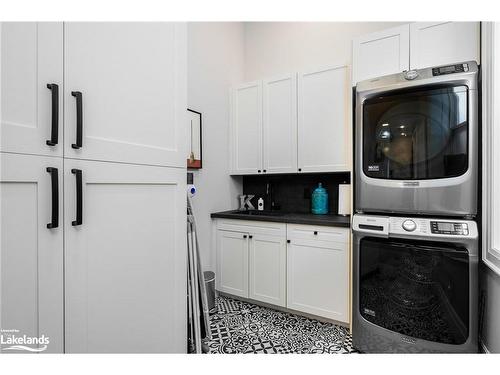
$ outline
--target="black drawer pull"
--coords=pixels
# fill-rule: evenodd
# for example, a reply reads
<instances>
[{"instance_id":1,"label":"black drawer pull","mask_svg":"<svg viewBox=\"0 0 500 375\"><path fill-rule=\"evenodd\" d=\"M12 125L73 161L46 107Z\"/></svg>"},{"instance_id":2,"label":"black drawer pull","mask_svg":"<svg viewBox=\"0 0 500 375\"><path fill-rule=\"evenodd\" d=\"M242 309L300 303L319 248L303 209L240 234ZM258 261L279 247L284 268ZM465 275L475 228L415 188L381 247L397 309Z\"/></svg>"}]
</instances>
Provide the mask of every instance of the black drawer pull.
<instances>
[{"instance_id":1,"label":"black drawer pull","mask_svg":"<svg viewBox=\"0 0 500 375\"><path fill-rule=\"evenodd\" d=\"M287 239L287 243L291 243L291 240Z\"/></svg>"},{"instance_id":2,"label":"black drawer pull","mask_svg":"<svg viewBox=\"0 0 500 375\"><path fill-rule=\"evenodd\" d=\"M47 224L47 229L53 229L58 227L59 217L59 195L58 172L58 168L48 167L47 166L46 171L50 174L51 178L52 196L52 207L51 222Z\"/></svg>"},{"instance_id":3,"label":"black drawer pull","mask_svg":"<svg viewBox=\"0 0 500 375\"><path fill-rule=\"evenodd\" d=\"M81 148L82 146L83 128L83 118L82 97L82 93L78 91L72 91L70 94L76 98L76 120L77 118L76 125L76 142L71 145L72 148L77 149Z\"/></svg>"},{"instance_id":4,"label":"black drawer pull","mask_svg":"<svg viewBox=\"0 0 500 375\"><path fill-rule=\"evenodd\" d=\"M246 239L247 237L247 235L243 235L243 238Z\"/></svg>"},{"instance_id":5,"label":"black drawer pull","mask_svg":"<svg viewBox=\"0 0 500 375\"><path fill-rule=\"evenodd\" d=\"M253 237L253 235L249 235L249 239L252 239Z\"/></svg>"},{"instance_id":6,"label":"black drawer pull","mask_svg":"<svg viewBox=\"0 0 500 375\"><path fill-rule=\"evenodd\" d=\"M51 108L52 113L51 128L51 139L46 141L47 146L54 146L58 144L58 131L59 109L59 95L58 84L47 84L47 88L51 90L52 103Z\"/></svg>"},{"instance_id":7,"label":"black drawer pull","mask_svg":"<svg viewBox=\"0 0 500 375\"><path fill-rule=\"evenodd\" d=\"M71 169L71 174L75 174L76 180L76 220L72 221L72 226L77 226L82 224L82 216L83 200L82 193L83 195L82 176L82 170L78 169Z\"/></svg>"},{"instance_id":8,"label":"black drawer pull","mask_svg":"<svg viewBox=\"0 0 500 375\"><path fill-rule=\"evenodd\" d=\"M318 235L318 231L314 231L314 235Z\"/></svg>"}]
</instances>

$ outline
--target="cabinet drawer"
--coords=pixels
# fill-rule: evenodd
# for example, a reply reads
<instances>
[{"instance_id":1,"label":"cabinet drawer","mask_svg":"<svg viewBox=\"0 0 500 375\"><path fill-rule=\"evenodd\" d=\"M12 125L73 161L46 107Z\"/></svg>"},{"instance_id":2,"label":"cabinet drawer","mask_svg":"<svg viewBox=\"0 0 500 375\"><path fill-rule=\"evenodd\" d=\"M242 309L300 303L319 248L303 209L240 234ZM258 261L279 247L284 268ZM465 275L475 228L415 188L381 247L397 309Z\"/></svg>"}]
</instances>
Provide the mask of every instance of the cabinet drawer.
<instances>
[{"instance_id":1,"label":"cabinet drawer","mask_svg":"<svg viewBox=\"0 0 500 375\"><path fill-rule=\"evenodd\" d=\"M217 219L217 229L237 232L241 232L253 234L273 235L286 237L286 224L282 223L240 220L230 219Z\"/></svg>"},{"instance_id":2,"label":"cabinet drawer","mask_svg":"<svg viewBox=\"0 0 500 375\"><path fill-rule=\"evenodd\" d=\"M314 240L330 242L348 243L349 230L348 228L332 227L319 226L307 225L298 225L289 224L287 227L287 238L290 240Z\"/></svg>"}]
</instances>

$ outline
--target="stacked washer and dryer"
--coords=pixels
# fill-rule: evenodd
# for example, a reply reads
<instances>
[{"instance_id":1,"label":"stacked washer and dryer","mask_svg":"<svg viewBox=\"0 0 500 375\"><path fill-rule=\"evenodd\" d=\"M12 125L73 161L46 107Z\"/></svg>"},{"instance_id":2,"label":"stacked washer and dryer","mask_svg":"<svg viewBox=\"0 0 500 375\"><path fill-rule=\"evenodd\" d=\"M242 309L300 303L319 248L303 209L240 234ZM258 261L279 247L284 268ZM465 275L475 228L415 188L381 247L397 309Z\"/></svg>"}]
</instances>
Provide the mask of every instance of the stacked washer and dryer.
<instances>
[{"instance_id":1,"label":"stacked washer and dryer","mask_svg":"<svg viewBox=\"0 0 500 375\"><path fill-rule=\"evenodd\" d=\"M479 251L478 228L478 137L479 133L478 106L478 66L474 61L401 73L357 83L356 88L355 129L355 188L353 226L353 345L362 352L478 352L478 255Z\"/></svg>"}]
</instances>

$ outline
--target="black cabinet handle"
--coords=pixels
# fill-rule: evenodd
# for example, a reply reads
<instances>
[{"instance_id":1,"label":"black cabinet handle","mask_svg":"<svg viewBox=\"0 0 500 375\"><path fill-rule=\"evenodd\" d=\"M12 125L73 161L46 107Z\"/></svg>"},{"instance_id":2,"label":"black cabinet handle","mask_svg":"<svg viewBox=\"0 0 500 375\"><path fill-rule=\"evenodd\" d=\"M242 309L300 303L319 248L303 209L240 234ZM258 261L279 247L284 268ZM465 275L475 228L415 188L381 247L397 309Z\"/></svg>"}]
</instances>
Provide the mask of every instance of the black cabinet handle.
<instances>
[{"instance_id":1,"label":"black cabinet handle","mask_svg":"<svg viewBox=\"0 0 500 375\"><path fill-rule=\"evenodd\" d=\"M266 173L266 170L264 168L263 173Z\"/></svg>"},{"instance_id":2,"label":"black cabinet handle","mask_svg":"<svg viewBox=\"0 0 500 375\"><path fill-rule=\"evenodd\" d=\"M51 139L46 141L47 146L54 146L58 144L58 131L59 109L59 88L57 84L47 84L47 88L51 90L52 102L51 108L52 108L51 134Z\"/></svg>"},{"instance_id":3,"label":"black cabinet handle","mask_svg":"<svg viewBox=\"0 0 500 375\"><path fill-rule=\"evenodd\" d=\"M72 222L72 226L82 225L82 216L83 200L82 193L83 195L82 176L82 170L78 169L71 169L71 173L75 174L76 180L76 220Z\"/></svg>"},{"instance_id":4,"label":"black cabinet handle","mask_svg":"<svg viewBox=\"0 0 500 375\"><path fill-rule=\"evenodd\" d=\"M76 143L71 144L71 148L78 149L82 147L83 125L83 120L82 97L82 93L78 91L72 91L70 94L76 98L76 115L77 119L76 124Z\"/></svg>"},{"instance_id":5,"label":"black cabinet handle","mask_svg":"<svg viewBox=\"0 0 500 375\"><path fill-rule=\"evenodd\" d=\"M247 237L247 235L243 235L243 238L246 239Z\"/></svg>"},{"instance_id":6,"label":"black cabinet handle","mask_svg":"<svg viewBox=\"0 0 500 375\"><path fill-rule=\"evenodd\" d=\"M302 169L300 168L298 168L299 173Z\"/></svg>"},{"instance_id":7,"label":"black cabinet handle","mask_svg":"<svg viewBox=\"0 0 500 375\"><path fill-rule=\"evenodd\" d=\"M258 173L261 173L261 170L259 168Z\"/></svg>"},{"instance_id":8,"label":"black cabinet handle","mask_svg":"<svg viewBox=\"0 0 500 375\"><path fill-rule=\"evenodd\" d=\"M59 221L59 193L58 172L58 168L48 167L47 166L46 171L50 174L51 178L52 194L52 207L51 222L47 224L47 228L50 229L57 228Z\"/></svg>"},{"instance_id":9,"label":"black cabinet handle","mask_svg":"<svg viewBox=\"0 0 500 375\"><path fill-rule=\"evenodd\" d=\"M253 235L249 235L249 239L252 239L253 237Z\"/></svg>"},{"instance_id":10,"label":"black cabinet handle","mask_svg":"<svg viewBox=\"0 0 500 375\"><path fill-rule=\"evenodd\" d=\"M287 243L291 243L291 239L290 241L288 238Z\"/></svg>"},{"instance_id":11,"label":"black cabinet handle","mask_svg":"<svg viewBox=\"0 0 500 375\"><path fill-rule=\"evenodd\" d=\"M318 231L314 231L314 235L318 235Z\"/></svg>"}]
</instances>

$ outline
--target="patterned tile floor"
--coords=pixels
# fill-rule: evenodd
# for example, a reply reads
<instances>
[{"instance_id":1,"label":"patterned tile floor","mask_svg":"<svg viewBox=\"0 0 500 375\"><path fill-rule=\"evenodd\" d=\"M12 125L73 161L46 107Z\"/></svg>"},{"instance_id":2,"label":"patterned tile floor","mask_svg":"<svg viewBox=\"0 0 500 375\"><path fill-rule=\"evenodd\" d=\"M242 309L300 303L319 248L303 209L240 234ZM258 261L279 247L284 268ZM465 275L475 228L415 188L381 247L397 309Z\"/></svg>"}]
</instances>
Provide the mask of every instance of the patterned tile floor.
<instances>
[{"instance_id":1,"label":"patterned tile floor","mask_svg":"<svg viewBox=\"0 0 500 375\"><path fill-rule=\"evenodd\" d=\"M217 300L218 312L211 315L211 326L212 340L207 343L210 353L351 353L356 351L352 348L352 341L348 329L331 323L326 323L297 315L283 312L226 297L221 295Z\"/></svg>"}]
</instances>

